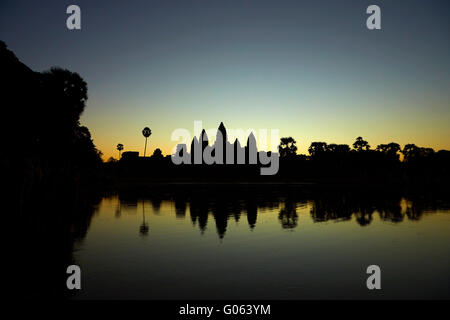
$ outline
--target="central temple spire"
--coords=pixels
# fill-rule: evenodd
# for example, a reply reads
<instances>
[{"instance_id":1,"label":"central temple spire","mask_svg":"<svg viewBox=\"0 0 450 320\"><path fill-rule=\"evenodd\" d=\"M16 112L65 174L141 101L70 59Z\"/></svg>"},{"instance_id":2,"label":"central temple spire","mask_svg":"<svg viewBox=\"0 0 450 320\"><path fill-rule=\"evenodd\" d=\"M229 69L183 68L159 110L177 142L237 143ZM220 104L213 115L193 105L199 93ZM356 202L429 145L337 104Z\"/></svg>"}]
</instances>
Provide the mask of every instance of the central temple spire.
<instances>
[{"instance_id":1,"label":"central temple spire","mask_svg":"<svg viewBox=\"0 0 450 320\"><path fill-rule=\"evenodd\" d=\"M225 127L223 123L224 122L221 122L218 128L218 132L221 132L223 140L223 141L227 141L227 132Z\"/></svg>"}]
</instances>

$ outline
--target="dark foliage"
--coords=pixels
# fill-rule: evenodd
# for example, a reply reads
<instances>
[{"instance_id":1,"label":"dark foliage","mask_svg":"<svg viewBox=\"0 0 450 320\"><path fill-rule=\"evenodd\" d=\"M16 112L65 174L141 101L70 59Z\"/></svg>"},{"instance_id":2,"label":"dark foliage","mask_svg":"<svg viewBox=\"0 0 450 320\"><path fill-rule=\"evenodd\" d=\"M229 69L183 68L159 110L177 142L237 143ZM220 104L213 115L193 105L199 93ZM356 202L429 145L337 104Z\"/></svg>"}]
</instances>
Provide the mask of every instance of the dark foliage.
<instances>
[{"instance_id":1,"label":"dark foliage","mask_svg":"<svg viewBox=\"0 0 450 320\"><path fill-rule=\"evenodd\" d=\"M80 192L95 184L98 180L102 162L100 153L96 148L93 142L88 128L80 125L80 117L85 108L87 99L87 84L78 74L61 68L52 68L48 71L41 73L33 71L19 61L15 55L7 48L5 43L0 42L0 53L1 83L3 103L7 127L3 127L6 147L6 151L2 159L2 166L7 174L6 178L12 196L11 200L17 201L22 205L38 190L46 190L48 194L57 194L65 192L78 198Z\"/></svg>"}]
</instances>

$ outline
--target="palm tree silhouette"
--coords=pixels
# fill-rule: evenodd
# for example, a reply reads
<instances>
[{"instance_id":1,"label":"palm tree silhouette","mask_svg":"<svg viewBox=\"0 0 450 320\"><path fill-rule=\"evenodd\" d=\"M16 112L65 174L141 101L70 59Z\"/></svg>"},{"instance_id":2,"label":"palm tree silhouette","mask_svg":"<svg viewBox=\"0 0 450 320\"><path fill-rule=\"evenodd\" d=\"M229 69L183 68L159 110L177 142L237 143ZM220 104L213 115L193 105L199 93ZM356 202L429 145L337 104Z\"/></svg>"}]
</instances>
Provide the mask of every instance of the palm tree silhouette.
<instances>
[{"instance_id":1,"label":"palm tree silhouette","mask_svg":"<svg viewBox=\"0 0 450 320\"><path fill-rule=\"evenodd\" d=\"M121 156L121 151L122 151L124 147L123 144L119 143L117 146L117 150L119 151L119 161Z\"/></svg>"},{"instance_id":2,"label":"palm tree silhouette","mask_svg":"<svg viewBox=\"0 0 450 320\"><path fill-rule=\"evenodd\" d=\"M143 137L144 136L146 138L145 143L144 154L144 158L146 154L147 139L151 134L152 133L150 128L146 127L142 130Z\"/></svg>"}]
</instances>

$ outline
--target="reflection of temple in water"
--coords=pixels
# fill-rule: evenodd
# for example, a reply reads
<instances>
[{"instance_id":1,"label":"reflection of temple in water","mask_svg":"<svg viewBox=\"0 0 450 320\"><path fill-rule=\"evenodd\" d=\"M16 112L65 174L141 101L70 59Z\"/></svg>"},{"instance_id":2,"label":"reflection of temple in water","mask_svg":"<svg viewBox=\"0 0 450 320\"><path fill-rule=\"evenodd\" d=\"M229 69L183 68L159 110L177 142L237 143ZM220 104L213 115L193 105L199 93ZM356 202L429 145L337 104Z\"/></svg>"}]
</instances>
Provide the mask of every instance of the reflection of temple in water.
<instances>
[{"instance_id":1,"label":"reflection of temple in water","mask_svg":"<svg viewBox=\"0 0 450 320\"><path fill-rule=\"evenodd\" d=\"M370 225L373 221L374 215L378 215L379 220L394 223L398 223L406 219L413 220L419 220L430 204L419 200L406 200L398 195L384 196L380 198L352 194L320 196L312 199L301 195L291 194L284 196L254 192L244 193L240 191L220 190L210 191L204 190L165 193L152 192L152 196L148 197L151 204L151 210L153 214L158 214L163 200L172 202L176 218L183 219L188 215L194 226L198 227L202 235L209 224L213 223L219 238L223 238L227 231L229 221L233 219L236 223L245 221L250 230L257 228L258 214L262 211L273 211L278 212L278 220L282 229L295 230L299 223L299 209L305 213L309 213L312 220L317 223L331 221L354 221L361 226ZM138 199L120 196L121 208L135 215ZM140 235L146 235L149 229L144 205L143 203L142 222L140 230ZM244 220L240 218L244 214ZM432 207L436 210L436 206Z\"/></svg>"}]
</instances>

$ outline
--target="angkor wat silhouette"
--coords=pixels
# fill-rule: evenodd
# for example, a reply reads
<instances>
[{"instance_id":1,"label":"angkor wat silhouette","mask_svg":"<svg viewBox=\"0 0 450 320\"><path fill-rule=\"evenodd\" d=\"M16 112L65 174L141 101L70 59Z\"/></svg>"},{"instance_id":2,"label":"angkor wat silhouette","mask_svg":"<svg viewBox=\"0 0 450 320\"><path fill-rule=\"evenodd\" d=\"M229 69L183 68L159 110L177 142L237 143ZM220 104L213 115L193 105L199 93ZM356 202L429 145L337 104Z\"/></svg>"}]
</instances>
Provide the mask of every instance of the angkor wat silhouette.
<instances>
[{"instance_id":1,"label":"angkor wat silhouette","mask_svg":"<svg viewBox=\"0 0 450 320\"><path fill-rule=\"evenodd\" d=\"M218 127L215 141L213 145L209 145L209 139L204 128L199 137L194 136L191 143L189 153L186 144L178 144L176 151L172 156L172 160L174 164L184 164L207 165L219 164L234 165L259 165L261 166L270 165L268 168L261 167L261 175L270 175L275 174L278 170L278 154L270 151L258 151L257 146L256 139L252 131L248 136L246 145L243 148L237 137L233 143L228 142L228 133L222 121Z\"/></svg>"}]
</instances>

